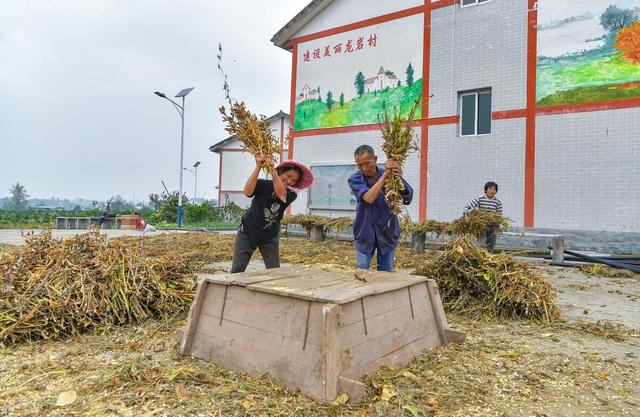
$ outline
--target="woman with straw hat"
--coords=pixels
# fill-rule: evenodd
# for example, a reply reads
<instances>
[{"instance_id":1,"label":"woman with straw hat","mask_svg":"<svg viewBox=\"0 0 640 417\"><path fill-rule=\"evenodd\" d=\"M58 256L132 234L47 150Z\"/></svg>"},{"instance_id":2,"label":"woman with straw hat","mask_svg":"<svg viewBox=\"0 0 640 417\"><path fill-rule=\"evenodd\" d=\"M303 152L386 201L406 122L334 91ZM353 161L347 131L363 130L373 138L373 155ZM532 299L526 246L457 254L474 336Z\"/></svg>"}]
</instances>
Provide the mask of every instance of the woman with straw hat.
<instances>
[{"instance_id":1,"label":"woman with straw hat","mask_svg":"<svg viewBox=\"0 0 640 417\"><path fill-rule=\"evenodd\" d=\"M262 154L255 154L256 166L246 182L244 189L244 195L252 198L251 205L242 218L236 237L234 245L231 273L244 272L256 248L260 250L267 269L280 267L279 243L280 222L287 207L295 200L300 189L308 188L312 185L314 177L309 168L305 165L293 160L286 160L275 167L276 176L271 180L263 179L257 179L263 164L274 166L272 157L266 157Z\"/></svg>"}]
</instances>

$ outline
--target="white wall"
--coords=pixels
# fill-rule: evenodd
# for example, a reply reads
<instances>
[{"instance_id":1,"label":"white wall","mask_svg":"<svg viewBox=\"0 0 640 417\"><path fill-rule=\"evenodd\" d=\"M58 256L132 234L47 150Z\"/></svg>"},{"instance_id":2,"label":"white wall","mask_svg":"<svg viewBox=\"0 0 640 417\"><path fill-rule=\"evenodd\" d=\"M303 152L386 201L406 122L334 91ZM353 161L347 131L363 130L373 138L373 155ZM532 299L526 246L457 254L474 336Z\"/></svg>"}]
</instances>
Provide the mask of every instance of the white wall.
<instances>
[{"instance_id":1,"label":"white wall","mask_svg":"<svg viewBox=\"0 0 640 417\"><path fill-rule=\"evenodd\" d=\"M245 194L227 193L222 192L221 195L221 205L225 204L227 200L234 203L243 208L248 208L251 203L251 199L243 195Z\"/></svg>"},{"instance_id":2,"label":"white wall","mask_svg":"<svg viewBox=\"0 0 640 417\"><path fill-rule=\"evenodd\" d=\"M450 221L462 215L464 205L472 199L483 194L483 185L490 180L498 183L499 189L497 196L503 203L505 216L519 226L523 225L524 193L525 119L513 119L511 120L493 121L491 135L471 137L457 137L457 124L437 126L430 126L429 131L427 208L427 218L443 221Z\"/></svg>"},{"instance_id":3,"label":"white wall","mask_svg":"<svg viewBox=\"0 0 640 417\"><path fill-rule=\"evenodd\" d=\"M435 10L432 15L429 92L429 117L438 117L455 115L458 111L458 92L468 90L486 88L492 88L492 111L520 109L526 107L527 19L527 0L495 0L470 7L451 6Z\"/></svg>"},{"instance_id":4,"label":"white wall","mask_svg":"<svg viewBox=\"0 0 640 417\"><path fill-rule=\"evenodd\" d=\"M640 137L640 108L556 115L537 116L536 128L535 227L640 232Z\"/></svg>"},{"instance_id":5,"label":"white wall","mask_svg":"<svg viewBox=\"0 0 640 417\"><path fill-rule=\"evenodd\" d=\"M242 190L249 175L255 166L255 161L253 155L248 152L231 152L227 151L222 153L222 174L221 191L235 191Z\"/></svg>"}]
</instances>

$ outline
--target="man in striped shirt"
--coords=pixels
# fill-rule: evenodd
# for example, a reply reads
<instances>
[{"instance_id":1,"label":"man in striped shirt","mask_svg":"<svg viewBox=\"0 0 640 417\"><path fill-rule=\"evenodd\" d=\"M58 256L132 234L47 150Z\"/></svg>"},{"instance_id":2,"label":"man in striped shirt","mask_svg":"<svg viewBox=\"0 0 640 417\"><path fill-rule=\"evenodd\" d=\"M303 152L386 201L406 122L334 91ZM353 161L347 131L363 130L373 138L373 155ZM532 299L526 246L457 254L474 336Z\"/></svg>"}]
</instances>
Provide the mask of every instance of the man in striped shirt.
<instances>
[{"instance_id":1,"label":"man in striped shirt","mask_svg":"<svg viewBox=\"0 0 640 417\"><path fill-rule=\"evenodd\" d=\"M491 181L484 184L484 192L485 194L472 200L465 206L464 211L465 216L469 212L477 209L495 211L502 214L503 210L501 201L495 197L498 190L498 186L497 183ZM495 225L486 229L478 239L479 246L483 247L492 252L493 252L495 247L499 226Z\"/></svg>"}]
</instances>

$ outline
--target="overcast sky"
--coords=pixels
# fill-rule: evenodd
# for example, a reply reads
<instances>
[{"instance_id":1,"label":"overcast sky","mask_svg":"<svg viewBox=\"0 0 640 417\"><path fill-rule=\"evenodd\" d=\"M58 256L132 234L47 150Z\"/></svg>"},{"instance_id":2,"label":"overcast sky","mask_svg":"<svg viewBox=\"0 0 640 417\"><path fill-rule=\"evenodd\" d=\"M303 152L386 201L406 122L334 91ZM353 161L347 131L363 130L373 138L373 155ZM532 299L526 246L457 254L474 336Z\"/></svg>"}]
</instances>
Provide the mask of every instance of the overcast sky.
<instances>
[{"instance_id":1,"label":"overcast sky","mask_svg":"<svg viewBox=\"0 0 640 417\"><path fill-rule=\"evenodd\" d=\"M232 95L245 101L252 111L270 116L280 110L289 111L291 54L273 45L270 38L307 4L308 0L280 0L276 2L257 0L2 0L0 10L0 196L8 196L10 186L18 181L25 184L31 197L83 198L105 200L120 193L126 200L146 198L149 193L162 191L161 179L173 190L178 190L180 135L180 118L171 104L153 94L157 89L172 97L183 88L196 87L186 100L184 165L189 168L199 159L198 195L214 199L218 176L218 157L207 148L227 136L217 108L224 103L221 77L217 70L217 44L222 43L225 55L223 65L229 77ZM191 196L193 192L194 176L186 171L182 188Z\"/></svg>"}]
</instances>

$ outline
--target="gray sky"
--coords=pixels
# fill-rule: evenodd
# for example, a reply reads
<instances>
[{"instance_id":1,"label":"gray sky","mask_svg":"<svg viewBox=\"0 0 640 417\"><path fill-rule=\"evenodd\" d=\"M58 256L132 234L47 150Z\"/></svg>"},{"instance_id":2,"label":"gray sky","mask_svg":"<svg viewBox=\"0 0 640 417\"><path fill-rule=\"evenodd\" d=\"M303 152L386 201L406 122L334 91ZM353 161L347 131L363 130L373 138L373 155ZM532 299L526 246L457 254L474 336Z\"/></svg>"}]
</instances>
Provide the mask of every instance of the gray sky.
<instances>
[{"instance_id":1,"label":"gray sky","mask_svg":"<svg viewBox=\"0 0 640 417\"><path fill-rule=\"evenodd\" d=\"M183 88L194 86L195 90L186 99L184 167L191 167L196 160L202 161L198 171L198 195L206 191L205 198L217 197L214 188L218 181L217 156L207 148L227 136L217 108L224 103L221 77L217 69L217 44L223 43L225 68L234 98L244 100L252 111L270 116L281 109L289 113L291 54L270 43L271 36L307 4L308 0L281 0L274 2L251 0L3 0L0 13L0 197L8 195L10 186L18 181L25 184L31 197L87 198L104 200L115 194L138 200L162 189L161 179L173 190L178 189L180 118L171 104L153 94L157 89L172 97ZM191 196L193 192L193 174L185 172L182 188Z\"/></svg>"}]
</instances>

